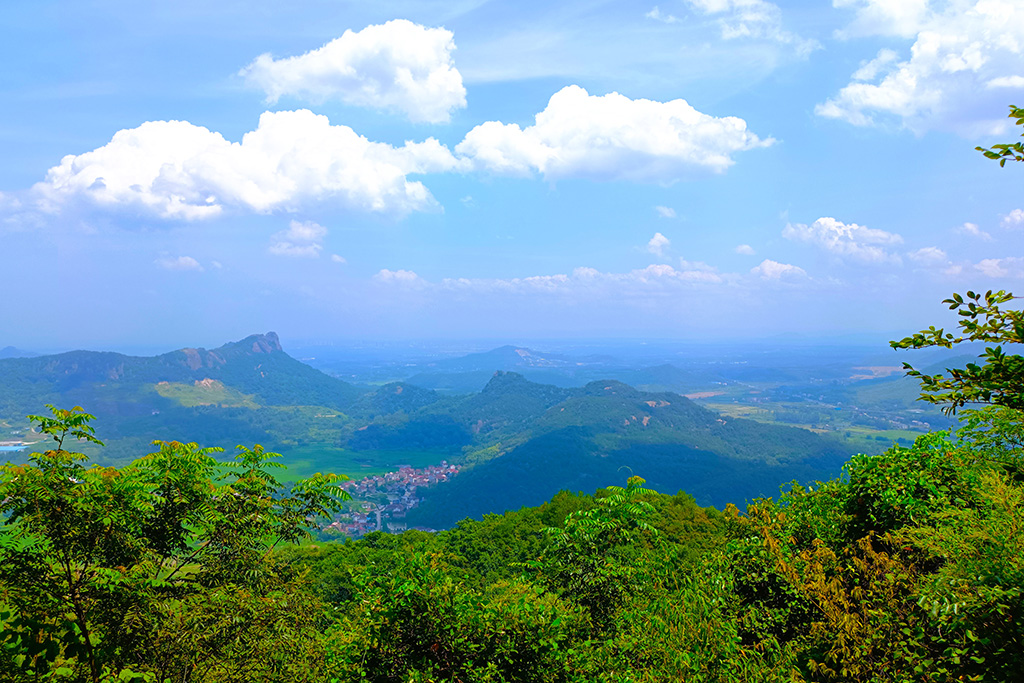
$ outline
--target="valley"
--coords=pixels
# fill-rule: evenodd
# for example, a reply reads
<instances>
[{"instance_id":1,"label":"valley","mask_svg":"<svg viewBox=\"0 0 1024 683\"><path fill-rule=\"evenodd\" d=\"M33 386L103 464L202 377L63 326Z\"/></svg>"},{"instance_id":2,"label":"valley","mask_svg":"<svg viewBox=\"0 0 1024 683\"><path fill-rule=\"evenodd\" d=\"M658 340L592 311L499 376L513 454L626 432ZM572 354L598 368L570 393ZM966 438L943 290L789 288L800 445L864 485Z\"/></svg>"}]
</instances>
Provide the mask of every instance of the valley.
<instances>
[{"instance_id":1,"label":"valley","mask_svg":"<svg viewBox=\"0 0 1024 683\"><path fill-rule=\"evenodd\" d=\"M853 452L875 453L949 423L937 410L913 403L915 385L870 352L855 348L786 352L781 348L715 348L636 344L610 348L563 348L552 354L515 346L453 356L425 348L413 356L390 349L347 353L348 349L298 348L294 357L285 351L275 333L253 336L212 349L184 349L152 357L86 351L0 359L0 429L6 457L18 460L40 446L39 435L26 431L25 415L40 412L44 404L81 405L97 416L98 434L106 445L82 448L97 463L123 465L150 451L150 441L184 439L224 449L227 458L237 444L259 443L284 456L283 481L294 481L321 472L343 473L355 481L396 476L405 469L425 470L448 461L461 470L458 477L427 483L395 520L385 510L383 523L446 529L462 519L542 503L560 490L589 491L640 473L659 491L685 490L701 505L723 506L778 494L780 485L831 478ZM337 521L341 527L380 501L356 500Z\"/></svg>"}]
</instances>

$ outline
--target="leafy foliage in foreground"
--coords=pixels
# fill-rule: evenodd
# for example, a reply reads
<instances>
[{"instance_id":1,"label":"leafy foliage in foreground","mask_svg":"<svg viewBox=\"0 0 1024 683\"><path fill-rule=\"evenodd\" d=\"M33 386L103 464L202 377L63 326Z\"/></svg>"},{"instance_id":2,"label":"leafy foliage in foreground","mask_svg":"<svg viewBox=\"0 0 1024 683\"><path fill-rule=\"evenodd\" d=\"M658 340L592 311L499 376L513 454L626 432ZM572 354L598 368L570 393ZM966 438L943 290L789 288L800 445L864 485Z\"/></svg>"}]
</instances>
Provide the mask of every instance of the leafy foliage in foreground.
<instances>
[{"instance_id":1,"label":"leafy foliage in foreground","mask_svg":"<svg viewBox=\"0 0 1024 683\"><path fill-rule=\"evenodd\" d=\"M90 681L113 680L276 680L287 671L302 672L315 641L307 637L323 624L316 601L301 589L299 578L272 559L275 546L307 538L309 522L336 510L344 493L334 486L340 477L319 474L284 491L270 472L277 454L240 446L238 455L226 468L195 443L155 442L160 449L122 469L85 466L85 457L64 448L69 437L96 442L88 415L79 407L68 410L52 408L52 417L32 416L43 432L52 436L57 448L32 456L29 465L0 468L0 513L5 517L0 536L0 636L5 655L1 666L16 680L59 679ZM273 643L280 636L300 639L303 649L282 649Z\"/></svg>"},{"instance_id":2,"label":"leafy foliage in foreground","mask_svg":"<svg viewBox=\"0 0 1024 683\"><path fill-rule=\"evenodd\" d=\"M985 157L994 160L998 160L1001 167L1004 167L1007 160L1018 161L1016 162L1024 161L1024 142L1010 143L998 144L989 149L980 147L976 147L976 151L981 151ZM1022 108L1011 105L1008 117L1012 119L1016 119L1015 125L1024 125L1024 108Z\"/></svg>"},{"instance_id":3,"label":"leafy foliage in foreground","mask_svg":"<svg viewBox=\"0 0 1024 683\"><path fill-rule=\"evenodd\" d=\"M962 369L948 369L949 377L941 375L926 375L904 362L908 375L920 379L923 392L920 400L945 405L944 412L951 413L968 404L989 404L1003 406L1017 410L1024 410L1024 356L1005 354L1001 344L1024 344L1024 312L1000 307L1015 298L1011 292L989 290L984 294L969 291L965 298L958 293L943 301L960 316L958 323L961 333L957 336L934 326L898 341L889 342L893 348L919 348L935 346L949 348L956 344L969 341L980 341L997 345L985 348L981 364L969 363Z\"/></svg>"},{"instance_id":4,"label":"leafy foliage in foreground","mask_svg":"<svg viewBox=\"0 0 1024 683\"><path fill-rule=\"evenodd\" d=\"M0 541L0 679L16 681L561 681L1008 681L1024 669L1024 492L1018 459L1024 414L1001 407L991 421L981 413L956 437L937 432L878 456L857 456L848 463L843 477L809 487L793 486L777 500L759 499L746 510L700 508L687 494L663 495L644 488L640 477L591 495L562 493L540 507L464 521L448 532L369 535L360 541L300 546L310 520L334 510L331 475L280 488L272 474L272 453L241 447L232 468L218 467L207 448L172 442L123 469L92 467L64 448L68 438L96 439L80 408L38 419L56 440L57 449L35 456L30 466L6 466L0 489L5 520Z\"/></svg>"}]
</instances>

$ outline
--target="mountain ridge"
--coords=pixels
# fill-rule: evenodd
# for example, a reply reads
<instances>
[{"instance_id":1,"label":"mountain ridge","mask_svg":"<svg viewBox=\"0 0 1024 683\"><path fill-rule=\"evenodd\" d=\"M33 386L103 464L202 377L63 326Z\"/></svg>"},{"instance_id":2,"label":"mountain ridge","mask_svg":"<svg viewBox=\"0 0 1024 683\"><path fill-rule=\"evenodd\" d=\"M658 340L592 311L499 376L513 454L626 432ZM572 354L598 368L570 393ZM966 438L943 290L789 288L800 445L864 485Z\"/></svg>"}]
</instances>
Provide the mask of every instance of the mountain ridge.
<instances>
[{"instance_id":1,"label":"mountain ridge","mask_svg":"<svg viewBox=\"0 0 1024 683\"><path fill-rule=\"evenodd\" d=\"M449 525L459 518L533 504L567 488L621 484L621 472L640 473L667 490L685 487L703 501L725 501L724 490L735 486L744 496L773 495L781 482L796 478L835 475L827 470L848 455L835 442L805 430L724 417L676 393L644 391L612 378L572 388L531 381L519 372L495 371L481 391L455 397L401 381L374 387L352 385L288 356L275 333L255 334L211 349L189 347L146 358L109 352L75 351L38 358L0 360L0 417L11 419L38 412L42 404L81 405L100 418L97 425L115 460L140 457L153 439L193 441L227 448L239 443L259 443L284 453L288 465L294 448L301 468L357 475L362 467L390 469L413 458L457 461L464 465L463 474L443 486L423 490L424 509L412 517L429 526Z\"/></svg>"}]
</instances>

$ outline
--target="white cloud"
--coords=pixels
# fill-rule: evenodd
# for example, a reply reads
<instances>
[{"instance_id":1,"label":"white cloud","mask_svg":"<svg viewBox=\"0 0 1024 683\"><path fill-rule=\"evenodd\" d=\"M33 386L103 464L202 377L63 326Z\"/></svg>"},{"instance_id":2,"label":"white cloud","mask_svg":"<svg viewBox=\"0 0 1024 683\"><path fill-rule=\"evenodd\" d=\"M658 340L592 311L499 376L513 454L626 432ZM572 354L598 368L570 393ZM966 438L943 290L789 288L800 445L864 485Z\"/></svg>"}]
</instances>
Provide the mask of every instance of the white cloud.
<instances>
[{"instance_id":1,"label":"white cloud","mask_svg":"<svg viewBox=\"0 0 1024 683\"><path fill-rule=\"evenodd\" d=\"M816 107L817 114L863 127L893 117L903 126L919 134L931 129L954 130L970 136L1001 133L1010 128L1007 120L994 114L1005 110L1006 87L1021 87L1024 66L1024 3L1001 0L835 0L837 6L855 8L856 19L841 33L841 37L882 35L914 39L908 58L900 60L891 49L883 49L878 56L855 73L851 82L830 99Z\"/></svg>"},{"instance_id":2,"label":"white cloud","mask_svg":"<svg viewBox=\"0 0 1024 683\"><path fill-rule=\"evenodd\" d=\"M734 248L735 253L743 255L754 255L755 251L750 245L746 244L741 244Z\"/></svg>"},{"instance_id":3,"label":"white cloud","mask_svg":"<svg viewBox=\"0 0 1024 683\"><path fill-rule=\"evenodd\" d=\"M298 56L276 60L269 54L261 55L239 73L247 82L265 92L268 102L275 103L281 96L293 96L316 103L335 98L349 104L403 112L411 121L436 123L449 121L452 110L466 107L466 94L461 75L453 64L452 53L455 48L452 32L441 28L429 28L398 18L381 25L372 25L358 32L348 30L340 37L319 48Z\"/></svg>"},{"instance_id":4,"label":"white cloud","mask_svg":"<svg viewBox=\"0 0 1024 683\"><path fill-rule=\"evenodd\" d=\"M692 9L706 15L720 16L718 21L722 38L728 40L742 38L763 39L787 45L792 45L798 54L805 56L821 46L816 41L804 39L784 29L782 23L782 13L778 6L765 0L684 0Z\"/></svg>"},{"instance_id":5,"label":"white cloud","mask_svg":"<svg viewBox=\"0 0 1024 683\"><path fill-rule=\"evenodd\" d=\"M655 210L661 218L676 218L676 211L672 208L664 206L655 206Z\"/></svg>"},{"instance_id":6,"label":"white cloud","mask_svg":"<svg viewBox=\"0 0 1024 683\"><path fill-rule=\"evenodd\" d=\"M405 284L416 284L424 282L415 272L407 270L398 270L394 271L387 269L381 269L373 278L381 282Z\"/></svg>"},{"instance_id":7,"label":"white cloud","mask_svg":"<svg viewBox=\"0 0 1024 683\"><path fill-rule=\"evenodd\" d=\"M781 263L770 259L766 259L749 271L764 280L777 280L802 278L807 276L806 272L800 267L790 264Z\"/></svg>"},{"instance_id":8,"label":"white cloud","mask_svg":"<svg viewBox=\"0 0 1024 683\"><path fill-rule=\"evenodd\" d=\"M1017 229L1024 228L1024 210L1018 208L1013 210L1002 219L1001 223L1002 227L1009 229Z\"/></svg>"},{"instance_id":9,"label":"white cloud","mask_svg":"<svg viewBox=\"0 0 1024 683\"><path fill-rule=\"evenodd\" d=\"M833 5L838 8L852 8L856 10L856 16L851 24L837 33L838 37L843 38L874 35L893 36L908 38L917 33L929 12L929 0L833 0Z\"/></svg>"},{"instance_id":10,"label":"white cloud","mask_svg":"<svg viewBox=\"0 0 1024 683\"><path fill-rule=\"evenodd\" d=\"M996 88L1024 89L1024 76L1016 75L1012 75L993 78L986 83L986 87L991 89Z\"/></svg>"},{"instance_id":11,"label":"white cloud","mask_svg":"<svg viewBox=\"0 0 1024 683\"><path fill-rule=\"evenodd\" d=\"M902 243L903 239L900 235L851 223L847 224L830 217L821 217L811 225L801 224L787 224L781 235L787 239L814 244L834 254L847 257L866 263L881 263L886 262L897 263L901 260L898 255L886 251L884 247Z\"/></svg>"},{"instance_id":12,"label":"white cloud","mask_svg":"<svg viewBox=\"0 0 1024 683\"><path fill-rule=\"evenodd\" d=\"M217 269L222 269L223 265L218 261L215 260L211 262L212 266Z\"/></svg>"},{"instance_id":13,"label":"white cloud","mask_svg":"<svg viewBox=\"0 0 1024 683\"><path fill-rule=\"evenodd\" d=\"M15 197L9 194L0 191L0 211L15 211L21 208L21 202Z\"/></svg>"},{"instance_id":14,"label":"white cloud","mask_svg":"<svg viewBox=\"0 0 1024 683\"><path fill-rule=\"evenodd\" d=\"M347 260L339 254L332 254L331 261L337 263L342 264L346 264Z\"/></svg>"},{"instance_id":15,"label":"white cloud","mask_svg":"<svg viewBox=\"0 0 1024 683\"><path fill-rule=\"evenodd\" d=\"M985 241L988 241L992 239L990 234L980 229L978 225L970 222L966 222L955 229L956 232L973 236Z\"/></svg>"},{"instance_id":16,"label":"white cloud","mask_svg":"<svg viewBox=\"0 0 1024 683\"><path fill-rule=\"evenodd\" d=\"M640 294L703 285L716 285L735 279L733 275L719 273L712 267L705 264L694 264L702 267L691 269L677 269L667 264L652 264L646 267L622 273L603 272L590 267L577 267L569 274L542 275L517 278L446 278L437 285L446 290L501 292L525 294L542 292L547 293L601 292L610 295L629 293Z\"/></svg>"},{"instance_id":17,"label":"white cloud","mask_svg":"<svg viewBox=\"0 0 1024 683\"><path fill-rule=\"evenodd\" d=\"M203 271L203 267L195 258L188 256L183 256L173 257L164 255L156 259L155 262L158 266L167 270L178 271Z\"/></svg>"},{"instance_id":18,"label":"white cloud","mask_svg":"<svg viewBox=\"0 0 1024 683\"><path fill-rule=\"evenodd\" d=\"M328 118L305 110L262 113L257 129L245 134L239 143L228 142L220 134L184 121L157 121L117 132L107 145L83 154L66 156L33 189L43 210L55 212L76 201L105 208L131 207L166 218L199 219L219 215L225 207L255 212L296 209L311 202L325 202L353 210L400 213L435 208L436 202L421 182L408 180L407 174L447 171L459 165L448 149L431 137L422 143L406 142L402 148L369 141L346 126L330 124Z\"/></svg>"},{"instance_id":19,"label":"white cloud","mask_svg":"<svg viewBox=\"0 0 1024 683\"><path fill-rule=\"evenodd\" d=\"M724 172L733 162L732 153L772 145L772 138L763 140L747 130L746 121L735 117L715 117L699 112L681 99L663 102L642 99L632 100L617 93L592 97L580 86L567 86L552 96L545 110L536 115L534 125L522 129L517 125L492 121L476 126L456 148L456 152L470 160L475 168L503 174L527 176L537 171L549 180L578 177L602 180L626 180L666 184L707 172Z\"/></svg>"},{"instance_id":20,"label":"white cloud","mask_svg":"<svg viewBox=\"0 0 1024 683\"><path fill-rule=\"evenodd\" d=\"M679 21L677 17L669 14L663 14L660 10L658 6L654 6L651 10L644 15L647 18L664 23L676 23Z\"/></svg>"},{"instance_id":21,"label":"white cloud","mask_svg":"<svg viewBox=\"0 0 1024 683\"><path fill-rule=\"evenodd\" d=\"M701 261L689 261L681 257L679 260L680 268L685 272L699 272L712 273L718 271L715 267Z\"/></svg>"},{"instance_id":22,"label":"white cloud","mask_svg":"<svg viewBox=\"0 0 1024 683\"><path fill-rule=\"evenodd\" d=\"M273 243L269 248L270 254L292 257L318 257L323 247L322 243L327 234L326 228L312 221L302 222L291 220L287 230L276 233L272 236Z\"/></svg>"},{"instance_id":23,"label":"white cloud","mask_svg":"<svg viewBox=\"0 0 1024 683\"><path fill-rule=\"evenodd\" d=\"M672 280L682 282L718 283L723 281L723 277L712 267L700 262L691 263L681 259L681 269L676 269L666 264L652 264L643 269L635 270L627 274L626 279L642 282L646 282Z\"/></svg>"},{"instance_id":24,"label":"white cloud","mask_svg":"<svg viewBox=\"0 0 1024 683\"><path fill-rule=\"evenodd\" d=\"M875 58L865 63L852 74L853 80L860 81L868 81L873 80L877 77L879 73L884 71L892 64L898 61L899 57L898 53L890 49L884 48L880 50Z\"/></svg>"},{"instance_id":25,"label":"white cloud","mask_svg":"<svg viewBox=\"0 0 1024 683\"><path fill-rule=\"evenodd\" d=\"M1005 278L1024 279L1024 258L1020 257L1008 257L1002 258L985 259L975 264L974 268L985 276L995 278Z\"/></svg>"},{"instance_id":26,"label":"white cloud","mask_svg":"<svg viewBox=\"0 0 1024 683\"><path fill-rule=\"evenodd\" d=\"M661 233L657 231L647 244L647 250L651 253L662 257L664 249L670 245L670 240Z\"/></svg>"},{"instance_id":27,"label":"white cloud","mask_svg":"<svg viewBox=\"0 0 1024 683\"><path fill-rule=\"evenodd\" d=\"M947 262L948 258L946 252L937 247L932 246L922 248L912 252L908 252L907 256L912 261L925 266L932 266Z\"/></svg>"}]
</instances>

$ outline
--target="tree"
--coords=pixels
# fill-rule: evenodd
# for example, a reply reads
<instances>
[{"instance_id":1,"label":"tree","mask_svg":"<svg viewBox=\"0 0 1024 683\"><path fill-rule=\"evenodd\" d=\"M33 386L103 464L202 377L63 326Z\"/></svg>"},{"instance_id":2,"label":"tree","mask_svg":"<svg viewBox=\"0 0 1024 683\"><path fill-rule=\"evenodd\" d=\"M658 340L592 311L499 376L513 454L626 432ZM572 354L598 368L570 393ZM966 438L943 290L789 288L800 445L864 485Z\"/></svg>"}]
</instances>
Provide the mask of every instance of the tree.
<instances>
[{"instance_id":1,"label":"tree","mask_svg":"<svg viewBox=\"0 0 1024 683\"><path fill-rule=\"evenodd\" d=\"M990 404L1024 411L1024 356L1005 354L1001 344L1024 344L1024 314L1021 310L1003 309L1001 305L1014 300L1013 294L1002 290L994 292L990 290L984 294L968 291L966 297L956 294L942 302L958 312L960 335L954 335L934 326L898 341L891 341L890 346L895 349L906 348L942 347L947 348L968 341L979 341L998 344L993 347L987 347L979 357L984 363L968 363L964 369L947 369L949 376L925 374L904 363L907 375L920 379L922 387L921 400L945 405L944 412L951 415L966 404Z\"/></svg>"},{"instance_id":2,"label":"tree","mask_svg":"<svg viewBox=\"0 0 1024 683\"><path fill-rule=\"evenodd\" d=\"M218 658L234 657L236 676L217 680L280 680L284 658L299 656L297 649L257 648L261 622L279 638L291 627L291 639L315 636L317 606L295 595L295 577L280 571L270 555L277 544L301 541L320 517L338 509L346 494L335 486L344 477L317 474L285 490L271 473L277 454L241 446L234 462L218 463L211 454L221 449L200 448L194 443L155 441L158 450L123 468L88 466L86 456L64 448L69 438L101 444L89 423L94 418L79 407L65 410L49 406L52 416L29 416L57 443L54 449L31 455L28 465L0 466L0 639L4 653L0 666L15 670L23 681L56 676L72 681L143 680L206 680L204 672L215 671ZM262 614L264 621L250 622L232 617L248 612ZM277 669L270 678L260 675L259 667Z\"/></svg>"},{"instance_id":3,"label":"tree","mask_svg":"<svg viewBox=\"0 0 1024 683\"><path fill-rule=\"evenodd\" d=\"M590 616L592 629L595 634L611 629L613 614L622 607L624 598L642 590L646 578L639 567L647 565L639 560L644 544L654 539L660 533L644 519L654 512L654 507L646 498L656 495L654 491L643 487L645 480L637 475L628 479L626 488L607 486L608 497L598 498L596 507L571 513L566 517L562 527L551 527L544 529L552 541L548 556L535 564L549 584L584 608Z\"/></svg>"},{"instance_id":4,"label":"tree","mask_svg":"<svg viewBox=\"0 0 1024 683\"><path fill-rule=\"evenodd\" d=\"M1024 452L1024 437L1021 427L1024 417L1024 357L1004 354L1001 344L1024 344L1024 314L1018 310L1005 310L1000 306L1016 298L1011 293L1000 290L994 293L990 290L983 295L968 290L966 298L955 293L943 302L958 311L961 333L958 337L933 327L889 344L895 349L937 346L948 348L965 341L981 341L998 345L985 348L982 364L969 363L964 369L947 369L949 378L939 375L926 375L904 362L908 375L919 378L922 385L921 400L944 404L943 413L951 414L968 404L984 404L986 409L967 411L966 424L961 436L972 442L981 456L999 459L1020 460ZM1002 168L1007 160L1024 161L1024 142L1011 144L997 144L990 149L975 147L988 158L999 161ZM1014 125L1024 125L1024 109L1011 105L1009 117L1016 120Z\"/></svg>"},{"instance_id":5,"label":"tree","mask_svg":"<svg viewBox=\"0 0 1024 683\"><path fill-rule=\"evenodd\" d=\"M981 151L988 159L998 160L1001 167L1005 166L1006 160L1011 160L1020 162L1024 160L1024 143L1018 142L1011 144L998 144L989 149L981 147L976 147L976 150ZM1015 125L1024 125L1024 109L1011 105L1010 110L1009 118L1016 119Z\"/></svg>"}]
</instances>

